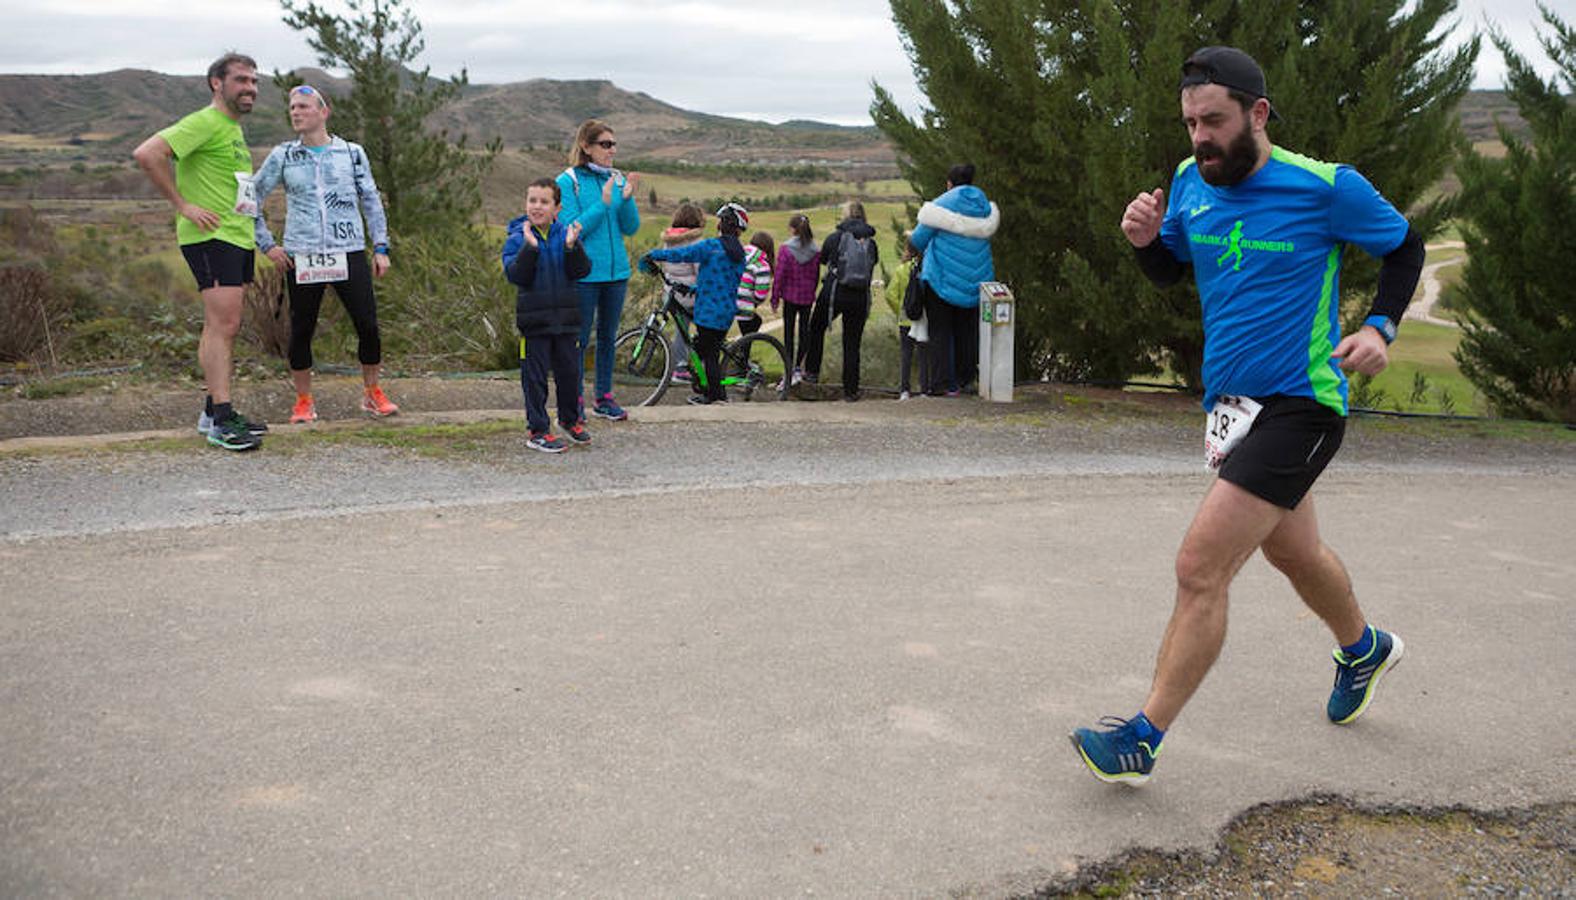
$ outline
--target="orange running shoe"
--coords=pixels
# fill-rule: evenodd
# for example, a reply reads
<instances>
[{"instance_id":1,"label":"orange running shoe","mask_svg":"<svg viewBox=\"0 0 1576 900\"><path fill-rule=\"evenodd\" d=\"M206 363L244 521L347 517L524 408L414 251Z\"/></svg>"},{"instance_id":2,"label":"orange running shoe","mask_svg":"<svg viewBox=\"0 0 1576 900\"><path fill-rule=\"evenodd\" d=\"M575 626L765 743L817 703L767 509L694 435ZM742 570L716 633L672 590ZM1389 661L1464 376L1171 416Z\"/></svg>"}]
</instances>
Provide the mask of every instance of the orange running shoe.
<instances>
[{"instance_id":1,"label":"orange running shoe","mask_svg":"<svg viewBox=\"0 0 1576 900\"><path fill-rule=\"evenodd\" d=\"M290 424L306 423L316 421L318 417L315 408L315 402L310 394L298 394L289 420Z\"/></svg>"},{"instance_id":2,"label":"orange running shoe","mask_svg":"<svg viewBox=\"0 0 1576 900\"><path fill-rule=\"evenodd\" d=\"M363 398L361 402L361 409L375 416L382 417L393 415L399 411L399 407L390 401L380 386L374 386L365 389Z\"/></svg>"}]
</instances>

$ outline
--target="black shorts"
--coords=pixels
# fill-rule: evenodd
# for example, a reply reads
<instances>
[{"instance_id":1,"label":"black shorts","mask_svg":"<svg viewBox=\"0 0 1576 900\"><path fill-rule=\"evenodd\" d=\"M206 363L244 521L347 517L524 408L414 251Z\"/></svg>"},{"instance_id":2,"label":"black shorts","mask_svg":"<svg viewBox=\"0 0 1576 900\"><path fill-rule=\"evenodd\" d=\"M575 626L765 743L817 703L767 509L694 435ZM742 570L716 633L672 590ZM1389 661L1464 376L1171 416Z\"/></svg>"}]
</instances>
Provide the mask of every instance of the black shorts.
<instances>
[{"instance_id":1,"label":"black shorts","mask_svg":"<svg viewBox=\"0 0 1576 900\"><path fill-rule=\"evenodd\" d=\"M1256 399L1263 406L1250 431L1221 465L1219 472L1220 477L1277 506L1294 510L1337 451L1343 439L1347 419L1325 405L1306 397L1275 395Z\"/></svg>"},{"instance_id":2,"label":"black shorts","mask_svg":"<svg viewBox=\"0 0 1576 900\"><path fill-rule=\"evenodd\" d=\"M217 287L243 286L252 282L254 270L254 250L242 248L223 240L213 239L197 243L182 245L180 249L196 281L199 291Z\"/></svg>"}]
</instances>

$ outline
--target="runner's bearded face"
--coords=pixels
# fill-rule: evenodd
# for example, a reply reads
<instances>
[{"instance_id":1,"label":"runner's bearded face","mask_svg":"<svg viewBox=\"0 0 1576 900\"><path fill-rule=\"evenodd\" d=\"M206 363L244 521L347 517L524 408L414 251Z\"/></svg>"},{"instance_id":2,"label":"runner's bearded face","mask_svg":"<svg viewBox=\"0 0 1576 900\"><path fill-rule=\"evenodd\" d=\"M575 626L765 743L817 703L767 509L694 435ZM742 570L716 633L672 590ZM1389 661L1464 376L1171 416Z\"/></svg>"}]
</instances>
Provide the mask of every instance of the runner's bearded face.
<instances>
[{"instance_id":1,"label":"runner's bearded face","mask_svg":"<svg viewBox=\"0 0 1576 900\"><path fill-rule=\"evenodd\" d=\"M1229 186L1237 184L1253 172L1258 162L1259 149L1249 111L1244 109L1227 93L1226 89L1217 85L1203 85L1183 90L1182 98L1183 116L1193 142L1195 158L1202 178L1213 186Z\"/></svg>"},{"instance_id":2,"label":"runner's bearded face","mask_svg":"<svg viewBox=\"0 0 1576 900\"><path fill-rule=\"evenodd\" d=\"M231 64L220 85L221 101L233 116L238 117L252 112L257 95L257 77L254 69L238 64Z\"/></svg>"}]
</instances>

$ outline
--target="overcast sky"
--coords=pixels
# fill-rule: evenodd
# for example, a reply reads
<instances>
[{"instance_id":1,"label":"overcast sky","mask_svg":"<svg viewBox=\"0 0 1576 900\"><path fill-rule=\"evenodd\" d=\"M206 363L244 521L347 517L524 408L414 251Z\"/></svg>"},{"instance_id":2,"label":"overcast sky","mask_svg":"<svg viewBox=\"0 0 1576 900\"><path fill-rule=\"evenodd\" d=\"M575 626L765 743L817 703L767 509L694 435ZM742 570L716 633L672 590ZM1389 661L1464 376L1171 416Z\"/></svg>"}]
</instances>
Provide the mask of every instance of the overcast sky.
<instances>
[{"instance_id":1,"label":"overcast sky","mask_svg":"<svg viewBox=\"0 0 1576 900\"><path fill-rule=\"evenodd\" d=\"M873 79L889 90L910 113L922 104L885 0L794 0L785 3L732 0L414 0L409 5L422 23L428 50L418 61L444 77L467 67L473 83L500 83L540 77L559 79L600 78L689 110L777 122L800 117L847 124L867 124ZM265 71L317 64L302 35L284 26L275 0L0 0L0 73L86 74L130 67L179 74L198 74L224 49L235 47L257 58ZM1534 40L1535 0L1460 0L1461 35L1491 17L1547 77L1553 69ZM1476 87L1501 88L1504 67L1497 51L1487 45L1478 62ZM338 0L319 0L326 8L344 10Z\"/></svg>"}]
</instances>

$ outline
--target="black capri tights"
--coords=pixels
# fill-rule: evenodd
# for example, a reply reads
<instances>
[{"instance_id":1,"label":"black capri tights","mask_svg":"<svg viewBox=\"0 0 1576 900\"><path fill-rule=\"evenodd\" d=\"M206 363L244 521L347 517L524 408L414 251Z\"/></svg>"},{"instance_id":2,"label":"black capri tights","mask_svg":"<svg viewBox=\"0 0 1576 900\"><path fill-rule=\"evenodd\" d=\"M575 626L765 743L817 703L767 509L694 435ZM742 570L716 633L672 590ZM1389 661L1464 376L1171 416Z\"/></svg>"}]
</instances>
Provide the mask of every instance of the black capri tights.
<instances>
[{"instance_id":1,"label":"black capri tights","mask_svg":"<svg viewBox=\"0 0 1576 900\"><path fill-rule=\"evenodd\" d=\"M351 319L358 336L358 359L363 366L381 364L381 345L371 273L365 250L347 253L348 278L344 281L328 283L296 284L293 267L287 271L291 319L291 333L289 349L289 367L295 371L309 370L313 367L312 343L325 290L331 284Z\"/></svg>"}]
</instances>

